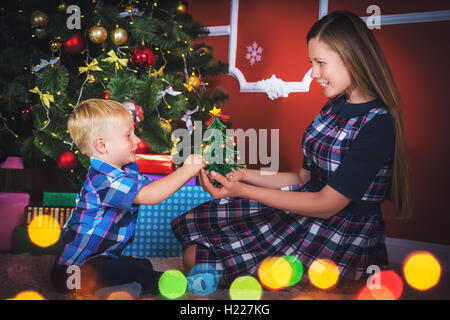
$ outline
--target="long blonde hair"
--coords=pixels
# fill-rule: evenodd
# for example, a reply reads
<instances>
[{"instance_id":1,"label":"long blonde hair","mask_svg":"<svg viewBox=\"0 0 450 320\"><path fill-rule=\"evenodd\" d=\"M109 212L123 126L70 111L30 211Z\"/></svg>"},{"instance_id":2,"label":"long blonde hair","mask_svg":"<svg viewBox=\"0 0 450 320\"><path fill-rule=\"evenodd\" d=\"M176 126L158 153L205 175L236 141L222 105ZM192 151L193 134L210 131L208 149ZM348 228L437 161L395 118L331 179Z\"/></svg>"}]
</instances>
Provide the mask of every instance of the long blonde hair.
<instances>
[{"instance_id":1,"label":"long blonde hair","mask_svg":"<svg viewBox=\"0 0 450 320\"><path fill-rule=\"evenodd\" d=\"M338 53L350 72L357 86L374 97L381 99L394 120L395 130L395 146L393 164L392 180L389 197L394 206L394 216L399 219L410 218L412 214L412 201L413 201L411 180L407 154L407 144L399 95L393 76L380 47L375 37L360 17L348 11L334 11L325 16L314 24L309 31L306 38L307 42L316 37L326 44L333 50Z\"/></svg>"}]
</instances>

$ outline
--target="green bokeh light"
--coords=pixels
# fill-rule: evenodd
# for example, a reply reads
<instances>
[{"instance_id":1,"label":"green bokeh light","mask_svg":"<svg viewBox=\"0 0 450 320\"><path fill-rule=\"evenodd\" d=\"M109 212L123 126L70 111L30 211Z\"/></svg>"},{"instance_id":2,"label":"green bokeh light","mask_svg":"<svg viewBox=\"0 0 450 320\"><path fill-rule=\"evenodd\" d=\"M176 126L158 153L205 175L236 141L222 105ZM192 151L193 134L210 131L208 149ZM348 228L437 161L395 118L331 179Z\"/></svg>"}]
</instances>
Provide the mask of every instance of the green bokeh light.
<instances>
[{"instance_id":1,"label":"green bokeh light","mask_svg":"<svg viewBox=\"0 0 450 320\"><path fill-rule=\"evenodd\" d=\"M283 258L290 264L292 272L291 280L287 286L292 286L298 283L302 278L304 270L302 264L296 257L292 256L284 256Z\"/></svg>"},{"instance_id":2,"label":"green bokeh light","mask_svg":"<svg viewBox=\"0 0 450 320\"><path fill-rule=\"evenodd\" d=\"M235 279L231 285L229 290L230 298L233 300L260 300L262 296L262 287L258 280L251 276L242 276Z\"/></svg>"},{"instance_id":3,"label":"green bokeh light","mask_svg":"<svg viewBox=\"0 0 450 320\"><path fill-rule=\"evenodd\" d=\"M179 298L184 295L187 289L187 280L185 276L181 271L177 270L166 270L162 275L159 280L158 285L161 295L168 299L175 299Z\"/></svg>"}]
</instances>

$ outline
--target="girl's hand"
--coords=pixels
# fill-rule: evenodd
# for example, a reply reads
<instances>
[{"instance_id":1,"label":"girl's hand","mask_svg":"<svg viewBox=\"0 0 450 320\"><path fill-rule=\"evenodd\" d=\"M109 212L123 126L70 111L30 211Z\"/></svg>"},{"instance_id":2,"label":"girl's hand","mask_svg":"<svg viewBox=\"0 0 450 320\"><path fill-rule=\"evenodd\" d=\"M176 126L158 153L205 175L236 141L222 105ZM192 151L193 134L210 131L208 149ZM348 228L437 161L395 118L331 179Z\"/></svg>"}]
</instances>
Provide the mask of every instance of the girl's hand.
<instances>
[{"instance_id":1,"label":"girl's hand","mask_svg":"<svg viewBox=\"0 0 450 320\"><path fill-rule=\"evenodd\" d=\"M234 182L237 181L241 181L243 178L246 172L246 169L239 169L237 170L233 168L231 172L226 175L226 178L230 181Z\"/></svg>"},{"instance_id":2,"label":"girl's hand","mask_svg":"<svg viewBox=\"0 0 450 320\"><path fill-rule=\"evenodd\" d=\"M217 198L235 197L241 195L242 183L235 181L231 181L226 178L218 173L213 171L211 173L211 177L220 183L222 186L221 188L217 188L213 186L208 177L204 169L202 169L200 173L200 183L202 186L204 191L208 192L212 197Z\"/></svg>"}]
</instances>

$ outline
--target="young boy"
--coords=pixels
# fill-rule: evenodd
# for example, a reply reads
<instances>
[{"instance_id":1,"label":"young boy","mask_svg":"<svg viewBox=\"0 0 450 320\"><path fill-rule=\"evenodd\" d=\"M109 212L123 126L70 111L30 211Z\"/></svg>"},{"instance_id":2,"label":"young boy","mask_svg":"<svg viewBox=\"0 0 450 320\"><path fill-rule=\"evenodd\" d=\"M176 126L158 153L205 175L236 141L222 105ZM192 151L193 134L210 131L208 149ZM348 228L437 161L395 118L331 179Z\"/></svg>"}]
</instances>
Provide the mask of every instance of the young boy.
<instances>
[{"instance_id":1,"label":"young boy","mask_svg":"<svg viewBox=\"0 0 450 320\"><path fill-rule=\"evenodd\" d=\"M85 182L77 198L77 205L62 230L61 245L51 272L50 278L56 290L66 292L73 288L67 283L73 267L68 270L68 266L79 266L81 277L81 293L92 294L100 288L136 283L140 284L143 293L157 294L160 273L153 270L152 264L149 260L120 255L122 251L133 239L140 204L152 205L163 201L175 192L200 171L205 165L200 155L190 155L181 168L169 175L154 182L139 174L136 162L136 150L139 139L134 135L134 124L130 112L121 104L111 100L89 99L76 106L68 122L68 127L71 137L82 153L90 157L91 165Z\"/></svg>"}]
</instances>

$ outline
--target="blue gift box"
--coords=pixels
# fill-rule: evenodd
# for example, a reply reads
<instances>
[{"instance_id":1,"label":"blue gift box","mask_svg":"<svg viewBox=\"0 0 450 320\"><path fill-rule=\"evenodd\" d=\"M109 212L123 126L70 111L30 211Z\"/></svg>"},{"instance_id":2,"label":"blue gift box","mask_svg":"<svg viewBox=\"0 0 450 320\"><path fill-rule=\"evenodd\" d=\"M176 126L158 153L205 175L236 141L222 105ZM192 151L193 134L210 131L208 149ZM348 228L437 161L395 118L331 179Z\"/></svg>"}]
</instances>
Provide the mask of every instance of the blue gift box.
<instances>
[{"instance_id":1,"label":"blue gift box","mask_svg":"<svg viewBox=\"0 0 450 320\"><path fill-rule=\"evenodd\" d=\"M209 200L213 199L207 192L203 191L201 186L182 186L177 192L167 199L156 205L140 205L136 229L135 237L132 243L123 250L124 255L140 257L170 257L181 256L183 252L180 244L173 233L169 222L185 212Z\"/></svg>"}]
</instances>

